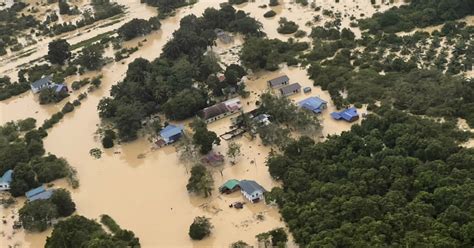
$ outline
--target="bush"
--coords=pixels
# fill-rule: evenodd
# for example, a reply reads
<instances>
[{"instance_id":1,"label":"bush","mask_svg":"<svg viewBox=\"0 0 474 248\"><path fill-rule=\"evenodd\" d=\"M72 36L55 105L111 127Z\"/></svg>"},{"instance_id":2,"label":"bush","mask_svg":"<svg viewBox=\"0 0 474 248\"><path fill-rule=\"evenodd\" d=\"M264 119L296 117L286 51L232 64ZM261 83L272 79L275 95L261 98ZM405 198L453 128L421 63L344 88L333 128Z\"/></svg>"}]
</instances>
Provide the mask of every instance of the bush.
<instances>
[{"instance_id":1,"label":"bush","mask_svg":"<svg viewBox=\"0 0 474 248\"><path fill-rule=\"evenodd\" d=\"M276 14L276 12L272 10L270 10L264 14L264 17L267 18L274 17Z\"/></svg>"},{"instance_id":2,"label":"bush","mask_svg":"<svg viewBox=\"0 0 474 248\"><path fill-rule=\"evenodd\" d=\"M71 112L74 110L74 105L72 104L73 103L67 102L62 109L61 112L64 114Z\"/></svg>"},{"instance_id":3,"label":"bush","mask_svg":"<svg viewBox=\"0 0 474 248\"><path fill-rule=\"evenodd\" d=\"M189 236L194 240L201 240L207 236L209 236L211 232L212 226L209 219L203 216L199 217L195 217L194 222L190 225L189 232Z\"/></svg>"},{"instance_id":4,"label":"bush","mask_svg":"<svg viewBox=\"0 0 474 248\"><path fill-rule=\"evenodd\" d=\"M71 197L70 192L64 189L56 189L50 199L51 202L56 206L59 216L64 217L70 216L76 209L76 204L72 201Z\"/></svg>"},{"instance_id":5,"label":"bush","mask_svg":"<svg viewBox=\"0 0 474 248\"><path fill-rule=\"evenodd\" d=\"M279 26L277 29L278 33L285 34L290 34L294 33L298 30L299 26L294 22L293 21L289 21L285 18L280 18L279 25Z\"/></svg>"}]
</instances>

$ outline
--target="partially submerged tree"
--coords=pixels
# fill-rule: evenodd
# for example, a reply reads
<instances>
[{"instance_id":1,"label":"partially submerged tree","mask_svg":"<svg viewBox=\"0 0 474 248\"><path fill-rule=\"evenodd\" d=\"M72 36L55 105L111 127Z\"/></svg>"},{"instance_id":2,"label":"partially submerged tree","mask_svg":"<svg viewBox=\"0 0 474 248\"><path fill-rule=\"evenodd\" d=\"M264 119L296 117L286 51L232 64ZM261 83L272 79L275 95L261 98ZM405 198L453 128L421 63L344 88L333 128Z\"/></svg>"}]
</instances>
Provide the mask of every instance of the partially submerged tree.
<instances>
[{"instance_id":1,"label":"partially submerged tree","mask_svg":"<svg viewBox=\"0 0 474 248\"><path fill-rule=\"evenodd\" d=\"M212 193L214 181L213 180L212 175L206 168L206 167L200 164L196 164L191 170L191 175L186 186L186 187L189 193L190 192L195 193L199 195L203 195L205 197L209 197Z\"/></svg>"},{"instance_id":2,"label":"partially submerged tree","mask_svg":"<svg viewBox=\"0 0 474 248\"><path fill-rule=\"evenodd\" d=\"M70 45L66 40L62 39L58 39L53 41L48 44L48 53L47 58L52 64L56 64L63 65L65 61L70 58L71 54L70 49Z\"/></svg>"},{"instance_id":3,"label":"partially submerged tree","mask_svg":"<svg viewBox=\"0 0 474 248\"><path fill-rule=\"evenodd\" d=\"M208 130L207 127L206 123L199 119L195 119L192 124L192 127L194 132L193 139L193 143L198 147L201 154L205 154L209 153L212 149L213 145L220 145L220 139L215 132L211 131Z\"/></svg>"},{"instance_id":4,"label":"partially submerged tree","mask_svg":"<svg viewBox=\"0 0 474 248\"><path fill-rule=\"evenodd\" d=\"M236 159L241 153L241 149L240 151L241 145L239 144L234 142L230 142L228 145L227 156L231 158L231 163L234 164L235 164Z\"/></svg>"},{"instance_id":5,"label":"partially submerged tree","mask_svg":"<svg viewBox=\"0 0 474 248\"><path fill-rule=\"evenodd\" d=\"M211 230L213 227L211 223L210 224L210 219L205 217L206 216L199 216L194 219L194 220L189 229L189 236L194 240L201 240L210 235L211 234Z\"/></svg>"}]
</instances>

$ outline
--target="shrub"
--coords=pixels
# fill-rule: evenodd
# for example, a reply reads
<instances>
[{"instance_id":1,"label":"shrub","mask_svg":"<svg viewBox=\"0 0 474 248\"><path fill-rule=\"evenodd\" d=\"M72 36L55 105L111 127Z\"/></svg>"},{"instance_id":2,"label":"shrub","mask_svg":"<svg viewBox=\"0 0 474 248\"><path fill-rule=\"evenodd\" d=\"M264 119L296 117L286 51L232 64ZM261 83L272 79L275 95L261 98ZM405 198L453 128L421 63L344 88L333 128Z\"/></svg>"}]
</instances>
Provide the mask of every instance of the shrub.
<instances>
[{"instance_id":1,"label":"shrub","mask_svg":"<svg viewBox=\"0 0 474 248\"><path fill-rule=\"evenodd\" d=\"M203 216L201 216L195 218L193 223L190 225L189 232L189 236L194 240L201 240L207 236L209 236L211 232L212 226L209 219Z\"/></svg>"}]
</instances>

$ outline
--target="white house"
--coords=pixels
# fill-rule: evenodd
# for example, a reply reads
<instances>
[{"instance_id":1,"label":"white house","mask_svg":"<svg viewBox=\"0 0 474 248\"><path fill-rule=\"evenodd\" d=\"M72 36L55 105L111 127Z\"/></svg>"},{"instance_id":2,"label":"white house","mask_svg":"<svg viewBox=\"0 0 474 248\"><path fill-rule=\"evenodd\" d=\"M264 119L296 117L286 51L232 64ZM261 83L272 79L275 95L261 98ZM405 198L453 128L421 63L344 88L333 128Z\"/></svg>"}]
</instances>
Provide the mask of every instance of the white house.
<instances>
[{"instance_id":1,"label":"white house","mask_svg":"<svg viewBox=\"0 0 474 248\"><path fill-rule=\"evenodd\" d=\"M240 180L239 184L241 191L245 198L247 198L250 202L255 203L259 202L259 201L264 199L264 193L266 190L260 185L254 181L252 180Z\"/></svg>"},{"instance_id":2,"label":"white house","mask_svg":"<svg viewBox=\"0 0 474 248\"><path fill-rule=\"evenodd\" d=\"M37 93L46 88L52 88L57 86L57 84L56 83L52 81L52 77L50 76L46 76L32 83L31 84L30 86L33 93Z\"/></svg>"}]
</instances>

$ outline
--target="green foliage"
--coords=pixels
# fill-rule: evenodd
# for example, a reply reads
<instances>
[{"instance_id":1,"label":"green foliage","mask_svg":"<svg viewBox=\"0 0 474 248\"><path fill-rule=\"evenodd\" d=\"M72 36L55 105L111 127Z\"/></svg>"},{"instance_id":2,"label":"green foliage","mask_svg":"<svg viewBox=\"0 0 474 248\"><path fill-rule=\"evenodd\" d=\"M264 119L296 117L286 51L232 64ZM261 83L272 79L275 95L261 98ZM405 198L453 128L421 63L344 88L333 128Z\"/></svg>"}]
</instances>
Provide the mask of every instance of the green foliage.
<instances>
[{"instance_id":1,"label":"green foliage","mask_svg":"<svg viewBox=\"0 0 474 248\"><path fill-rule=\"evenodd\" d=\"M353 126L350 132L345 132L338 136L330 136L325 142L319 143L306 139L294 142L285 149L283 154L270 156L268 164L272 177L282 180L284 188L279 193L271 191L280 207L282 215L292 232L296 242L302 246L318 247L330 245L339 247L378 246L395 246L408 243L410 247L437 246L442 239L444 244L451 246L468 247L473 245L473 240L466 236L466 232L472 225L472 214L465 206L469 205L473 185L474 171L468 164L472 164L474 156L473 150L460 147L458 144L466 140L467 135L457 130L454 123L436 123L431 120L413 116L399 111L383 107L374 115L370 115L359 125Z\"/></svg>"},{"instance_id":2,"label":"green foliage","mask_svg":"<svg viewBox=\"0 0 474 248\"><path fill-rule=\"evenodd\" d=\"M237 241L231 244L230 247L231 248L249 248L253 247L251 246L245 242L241 240Z\"/></svg>"},{"instance_id":3,"label":"green foliage","mask_svg":"<svg viewBox=\"0 0 474 248\"><path fill-rule=\"evenodd\" d=\"M39 96L40 104L58 103L59 102L63 99L69 96L68 92L64 91L56 92L55 88L46 88L41 90Z\"/></svg>"},{"instance_id":4,"label":"green foliage","mask_svg":"<svg viewBox=\"0 0 474 248\"><path fill-rule=\"evenodd\" d=\"M195 146L199 147L199 150L201 154L205 154L209 153L212 149L214 144L216 145L220 145L220 139L215 132L211 131L208 130L206 124L202 121L199 119L195 119L193 123L192 122L192 127L194 132L193 137L193 142Z\"/></svg>"},{"instance_id":5,"label":"green foliage","mask_svg":"<svg viewBox=\"0 0 474 248\"><path fill-rule=\"evenodd\" d=\"M228 3L231 5L238 5L248 2L248 0L228 0Z\"/></svg>"},{"instance_id":6,"label":"green foliage","mask_svg":"<svg viewBox=\"0 0 474 248\"><path fill-rule=\"evenodd\" d=\"M48 200L37 200L35 201L26 203L19 211L19 219L24 229L30 231L35 231L40 232L45 231L48 227L52 225L52 221L59 216L55 205Z\"/></svg>"},{"instance_id":7,"label":"green foliage","mask_svg":"<svg viewBox=\"0 0 474 248\"><path fill-rule=\"evenodd\" d=\"M359 24L362 30L368 29L372 34L381 31L390 32L409 31L416 27L422 28L427 26L440 24L447 21L459 19L471 14L474 12L474 4L472 1L464 0L413 0L407 5L403 5L399 7L395 7L382 13L375 13L371 18L360 20Z\"/></svg>"},{"instance_id":8,"label":"green foliage","mask_svg":"<svg viewBox=\"0 0 474 248\"><path fill-rule=\"evenodd\" d=\"M69 4L68 5L67 0L58 0L59 14L62 15L66 14L66 15L71 13L71 10Z\"/></svg>"},{"instance_id":9,"label":"green foliage","mask_svg":"<svg viewBox=\"0 0 474 248\"><path fill-rule=\"evenodd\" d=\"M9 77L5 76L1 77L0 78L0 101L5 100L13 96L15 96L23 93L29 90L30 89L30 85L26 82L14 83L11 82Z\"/></svg>"},{"instance_id":10,"label":"green foliage","mask_svg":"<svg viewBox=\"0 0 474 248\"><path fill-rule=\"evenodd\" d=\"M117 31L120 36L125 40L130 40L136 37L145 35L151 32L152 31L152 27L150 23L148 21L141 19L140 19L135 18L130 21L122 25Z\"/></svg>"},{"instance_id":11,"label":"green foliage","mask_svg":"<svg viewBox=\"0 0 474 248\"><path fill-rule=\"evenodd\" d=\"M230 142L229 144L228 142L228 148L226 154L226 155L232 159L232 163L235 163L236 158L241 155L241 149L240 151L241 145L239 144L234 142Z\"/></svg>"},{"instance_id":12,"label":"green foliage","mask_svg":"<svg viewBox=\"0 0 474 248\"><path fill-rule=\"evenodd\" d=\"M93 44L83 48L80 52L77 59L78 64L84 67L85 69L90 70L97 70L103 65L104 61L103 57L104 49L101 44Z\"/></svg>"},{"instance_id":13,"label":"green foliage","mask_svg":"<svg viewBox=\"0 0 474 248\"><path fill-rule=\"evenodd\" d=\"M30 163L36 175L38 182L43 183L48 183L54 180L68 176L69 170L69 165L65 159L58 158L54 155L48 155L50 156L36 158L30 161Z\"/></svg>"},{"instance_id":14,"label":"green foliage","mask_svg":"<svg viewBox=\"0 0 474 248\"><path fill-rule=\"evenodd\" d=\"M269 2L269 6L278 6L279 4L279 0L270 0Z\"/></svg>"},{"instance_id":15,"label":"green foliage","mask_svg":"<svg viewBox=\"0 0 474 248\"><path fill-rule=\"evenodd\" d=\"M190 117L194 116L199 110L203 109L206 105L206 96L201 91L194 89L185 89L177 94L175 97L169 99L163 106L163 111L167 118L174 120L183 120Z\"/></svg>"},{"instance_id":16,"label":"green foliage","mask_svg":"<svg viewBox=\"0 0 474 248\"><path fill-rule=\"evenodd\" d=\"M267 232L256 235L256 239L257 238L259 242L264 242L266 245L267 241L271 243L270 247L286 247L286 244L288 240L288 236L284 230L283 228L276 228L272 230Z\"/></svg>"},{"instance_id":17,"label":"green foliage","mask_svg":"<svg viewBox=\"0 0 474 248\"><path fill-rule=\"evenodd\" d=\"M193 166L191 170L191 175L189 179L188 183L186 186L188 192L195 193L199 195L204 195L202 196L207 197L211 196L212 191L214 182L211 174L206 168L206 167L200 164L196 164L198 165Z\"/></svg>"},{"instance_id":18,"label":"green foliage","mask_svg":"<svg viewBox=\"0 0 474 248\"><path fill-rule=\"evenodd\" d=\"M244 66L253 70L263 69L272 71L277 70L280 63L291 61L293 59L301 52L309 48L309 44L302 42L294 42L291 40L288 42L284 42L277 39L266 39L251 37L245 42L241 52L240 58Z\"/></svg>"},{"instance_id":19,"label":"green foliage","mask_svg":"<svg viewBox=\"0 0 474 248\"><path fill-rule=\"evenodd\" d=\"M19 131L26 132L24 131L29 131L35 128L36 126L36 119L30 117L19 121L18 122Z\"/></svg>"},{"instance_id":20,"label":"green foliage","mask_svg":"<svg viewBox=\"0 0 474 248\"><path fill-rule=\"evenodd\" d=\"M279 26L280 25L277 29L278 33L283 34L291 34L297 31L299 27L294 21L289 21L284 17L282 17L278 22Z\"/></svg>"},{"instance_id":21,"label":"green foliage","mask_svg":"<svg viewBox=\"0 0 474 248\"><path fill-rule=\"evenodd\" d=\"M76 206L74 202L72 201L71 197L70 192L64 189L55 189L49 201L56 206L57 212L59 217L65 217L69 216L76 210Z\"/></svg>"},{"instance_id":22,"label":"green foliage","mask_svg":"<svg viewBox=\"0 0 474 248\"><path fill-rule=\"evenodd\" d=\"M115 222L114 220L107 215L102 215L102 221L105 216L106 222L103 224L107 226L112 223L116 225L117 229L113 234L107 234L100 224L93 220L88 219L82 216L76 215L62 221L55 225L52 234L47 238L45 246L46 248L67 247L124 247L140 247L139 239L135 237L133 232L121 229Z\"/></svg>"},{"instance_id":23,"label":"green foliage","mask_svg":"<svg viewBox=\"0 0 474 248\"><path fill-rule=\"evenodd\" d=\"M263 16L266 18L270 18L276 16L277 13L275 11L271 10L267 11L266 14L265 12Z\"/></svg>"},{"instance_id":24,"label":"green foliage","mask_svg":"<svg viewBox=\"0 0 474 248\"><path fill-rule=\"evenodd\" d=\"M201 240L210 235L211 234L212 224L210 223L210 219L203 216L199 216L194 219L194 220L189 229L189 236L194 240Z\"/></svg>"},{"instance_id":25,"label":"green foliage","mask_svg":"<svg viewBox=\"0 0 474 248\"><path fill-rule=\"evenodd\" d=\"M71 54L70 49L70 45L66 40L62 39L58 39L53 41L48 44L48 53L47 58L52 64L56 64L63 65L65 61L70 58ZM61 0L60 3L62 2Z\"/></svg>"},{"instance_id":26,"label":"green foliage","mask_svg":"<svg viewBox=\"0 0 474 248\"><path fill-rule=\"evenodd\" d=\"M104 135L102 139L102 144L105 149L112 148L114 145L114 141L116 138L116 134L113 130L107 129L109 130L105 130Z\"/></svg>"}]
</instances>

